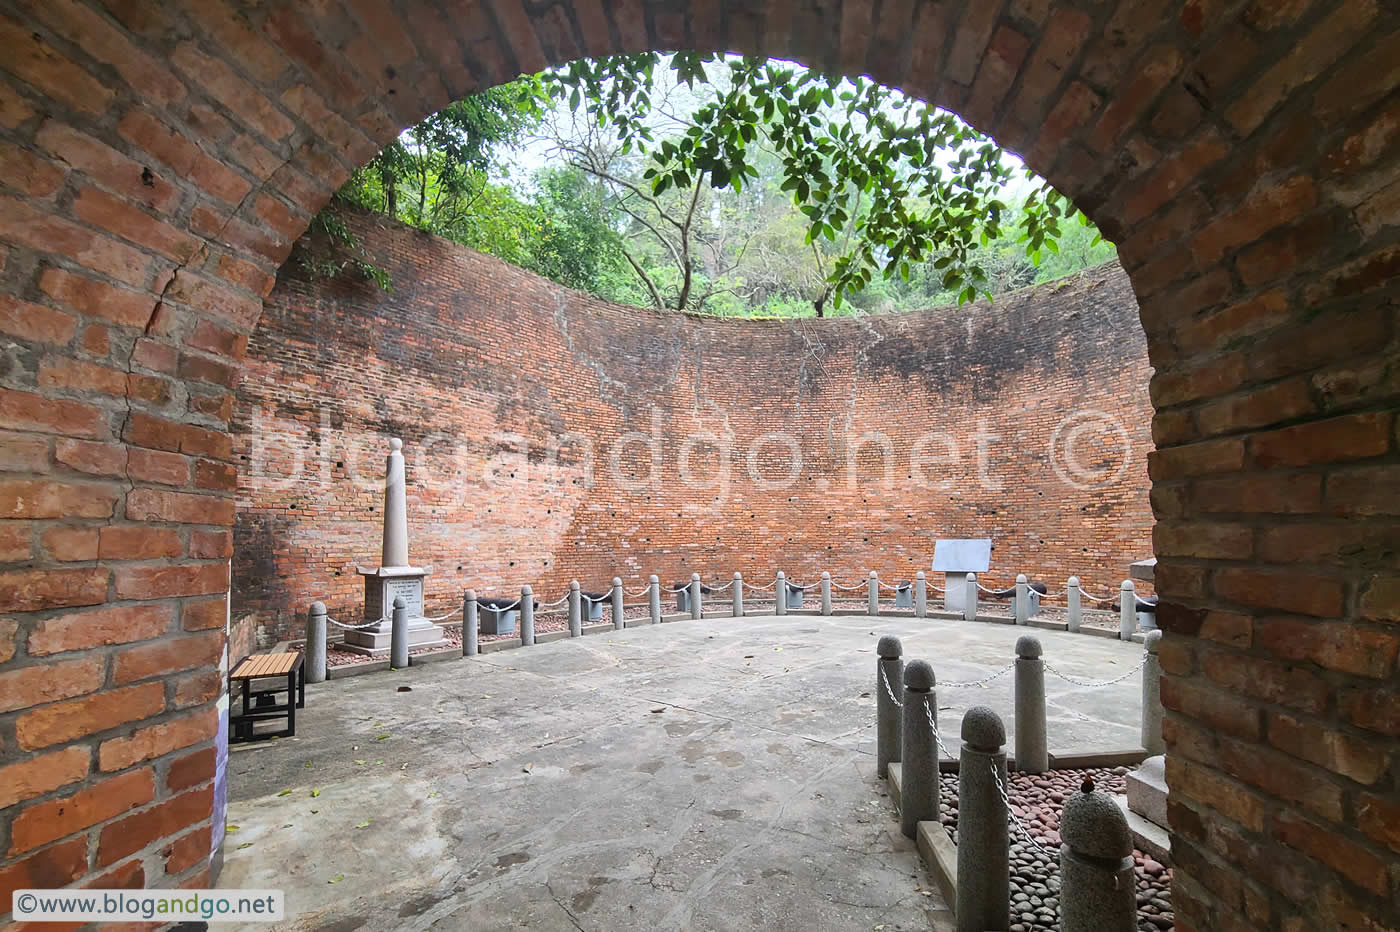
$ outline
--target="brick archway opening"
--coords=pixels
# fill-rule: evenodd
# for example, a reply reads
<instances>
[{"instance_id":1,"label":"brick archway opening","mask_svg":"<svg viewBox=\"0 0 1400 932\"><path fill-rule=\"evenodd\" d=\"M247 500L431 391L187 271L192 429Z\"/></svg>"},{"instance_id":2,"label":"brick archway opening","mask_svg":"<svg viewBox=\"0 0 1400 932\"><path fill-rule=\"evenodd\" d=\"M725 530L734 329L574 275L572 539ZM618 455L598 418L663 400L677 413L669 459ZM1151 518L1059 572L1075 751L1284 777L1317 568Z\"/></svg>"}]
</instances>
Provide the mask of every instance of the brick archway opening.
<instances>
[{"instance_id":1,"label":"brick archway opening","mask_svg":"<svg viewBox=\"0 0 1400 932\"><path fill-rule=\"evenodd\" d=\"M227 427L239 364L280 262L334 188L401 128L469 92L576 57L655 48L730 48L861 73L964 114L1062 189L1117 243L1136 292L1155 370L1153 488L1172 793L1178 919L1183 928L1395 926L1400 837L1397 536L1396 311L1400 287L1399 12L1373 0L1329 4L1147 0L787 4L516 3L500 0L449 13L426 0L334 0L323 5L66 1L0 13L9 59L0 66L0 149L7 169L0 194L0 454L0 788L4 887L207 884L234 481Z\"/></svg>"}]
</instances>

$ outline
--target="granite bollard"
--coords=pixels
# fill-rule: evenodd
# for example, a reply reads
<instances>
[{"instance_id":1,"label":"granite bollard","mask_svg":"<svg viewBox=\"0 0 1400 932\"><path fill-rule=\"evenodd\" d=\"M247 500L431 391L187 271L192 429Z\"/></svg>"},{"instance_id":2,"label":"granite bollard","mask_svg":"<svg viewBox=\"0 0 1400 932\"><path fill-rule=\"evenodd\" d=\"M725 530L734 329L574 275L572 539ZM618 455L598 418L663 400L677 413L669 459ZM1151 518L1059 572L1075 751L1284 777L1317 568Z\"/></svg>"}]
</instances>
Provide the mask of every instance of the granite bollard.
<instances>
[{"instance_id":1,"label":"granite bollard","mask_svg":"<svg viewBox=\"0 0 1400 932\"><path fill-rule=\"evenodd\" d=\"M701 620L703 615L701 576L698 572L693 572L691 578L689 589L690 612L692 620Z\"/></svg>"},{"instance_id":2,"label":"granite bollard","mask_svg":"<svg viewBox=\"0 0 1400 932\"><path fill-rule=\"evenodd\" d=\"M1136 606L1137 600L1134 582L1130 579L1122 582L1120 588L1120 618L1119 639L1124 640L1130 640L1137 628L1136 617Z\"/></svg>"},{"instance_id":3,"label":"granite bollard","mask_svg":"<svg viewBox=\"0 0 1400 932\"><path fill-rule=\"evenodd\" d=\"M1165 754L1165 746L1162 733L1163 711L1160 692L1161 669L1158 654L1162 633L1160 629L1147 631L1144 637L1144 660L1141 695L1141 720L1140 739L1149 756Z\"/></svg>"},{"instance_id":4,"label":"granite bollard","mask_svg":"<svg viewBox=\"0 0 1400 932\"><path fill-rule=\"evenodd\" d=\"M879 581L877 572L872 570L869 574L867 583L868 593L868 614L872 616L878 615L879 611Z\"/></svg>"},{"instance_id":5,"label":"granite bollard","mask_svg":"<svg viewBox=\"0 0 1400 932\"><path fill-rule=\"evenodd\" d=\"M921 570L916 573L914 584L914 604L915 618L927 618L927 577L925 571Z\"/></svg>"},{"instance_id":6,"label":"granite bollard","mask_svg":"<svg viewBox=\"0 0 1400 932\"><path fill-rule=\"evenodd\" d=\"M901 769L900 808L901 830L907 838L916 838L919 821L938 821L940 812L939 755L936 738L929 721L931 714L936 725L936 699L934 671L926 660L913 660L905 667L901 732Z\"/></svg>"},{"instance_id":7,"label":"granite bollard","mask_svg":"<svg viewBox=\"0 0 1400 932\"><path fill-rule=\"evenodd\" d=\"M733 576L732 593L732 611L733 617L744 617L745 613L743 591L743 581L741 572L735 572Z\"/></svg>"},{"instance_id":8,"label":"granite bollard","mask_svg":"<svg viewBox=\"0 0 1400 932\"><path fill-rule=\"evenodd\" d=\"M531 646L535 644L535 637L534 600L532 587L528 584L521 587L519 604L520 612L520 634L522 646Z\"/></svg>"},{"instance_id":9,"label":"granite bollard","mask_svg":"<svg viewBox=\"0 0 1400 932\"><path fill-rule=\"evenodd\" d=\"M581 587L577 580L572 580L569 585L568 602L568 620L570 637L581 637L582 620Z\"/></svg>"},{"instance_id":10,"label":"granite bollard","mask_svg":"<svg viewBox=\"0 0 1400 932\"><path fill-rule=\"evenodd\" d=\"M390 658L390 667L394 669L401 669L407 667L409 663L408 642L408 614L405 601L401 596L395 596L392 605Z\"/></svg>"},{"instance_id":11,"label":"granite bollard","mask_svg":"<svg viewBox=\"0 0 1400 932\"><path fill-rule=\"evenodd\" d=\"M898 637L890 635L881 636L877 645L877 668L875 689L877 704L877 774L882 779L888 777L888 763L900 761L901 747L901 714L895 699L895 691L903 681L902 643Z\"/></svg>"},{"instance_id":12,"label":"granite bollard","mask_svg":"<svg viewBox=\"0 0 1400 932\"><path fill-rule=\"evenodd\" d=\"M832 600L831 575L829 571L823 571L820 583L820 611L823 616L830 616L832 613Z\"/></svg>"},{"instance_id":13,"label":"granite bollard","mask_svg":"<svg viewBox=\"0 0 1400 932\"><path fill-rule=\"evenodd\" d=\"M611 587L611 598L614 630L623 630L625 626L624 601L624 593L622 580L614 576Z\"/></svg>"},{"instance_id":14,"label":"granite bollard","mask_svg":"<svg viewBox=\"0 0 1400 932\"><path fill-rule=\"evenodd\" d=\"M474 590L468 589L464 592L463 609L463 633L462 644L463 656L477 656L479 649L479 626L477 596Z\"/></svg>"},{"instance_id":15,"label":"granite bollard","mask_svg":"<svg viewBox=\"0 0 1400 932\"><path fill-rule=\"evenodd\" d=\"M1027 576L1023 574L1018 574L1015 581L1014 590L1014 620L1017 625L1023 626L1028 624L1030 612L1029 599L1029 585Z\"/></svg>"},{"instance_id":16,"label":"granite bollard","mask_svg":"<svg viewBox=\"0 0 1400 932\"><path fill-rule=\"evenodd\" d=\"M968 621L976 621L978 605L978 590L977 575L973 573L968 573L965 578L964 619ZM953 583L950 578L949 585Z\"/></svg>"},{"instance_id":17,"label":"granite bollard","mask_svg":"<svg viewBox=\"0 0 1400 932\"><path fill-rule=\"evenodd\" d=\"M1138 926L1132 838L1125 815L1110 795L1093 790L1092 782L1086 782L1086 791L1074 793L1066 800L1060 819L1060 915L1062 932L1135 932Z\"/></svg>"},{"instance_id":18,"label":"granite bollard","mask_svg":"<svg viewBox=\"0 0 1400 932\"><path fill-rule=\"evenodd\" d=\"M661 624L662 619L660 585L658 576L654 574L649 577L648 585L649 609L652 624Z\"/></svg>"},{"instance_id":19,"label":"granite bollard","mask_svg":"<svg viewBox=\"0 0 1400 932\"><path fill-rule=\"evenodd\" d=\"M1009 852L1008 810L1000 788L1006 778L1005 725L992 709L978 705L966 711L961 724L962 747L960 752L956 907L956 932L1008 932L1010 925Z\"/></svg>"},{"instance_id":20,"label":"granite bollard","mask_svg":"<svg viewBox=\"0 0 1400 932\"><path fill-rule=\"evenodd\" d=\"M1071 575L1066 582L1067 624L1067 630L1071 632L1078 632L1081 626L1082 618L1082 595L1079 578Z\"/></svg>"},{"instance_id":21,"label":"granite bollard","mask_svg":"<svg viewBox=\"0 0 1400 932\"><path fill-rule=\"evenodd\" d=\"M1015 646L1014 693L1015 746L1014 759L1016 768L1019 772L1038 774L1049 770L1044 668L1041 643L1037 637L1028 635L1018 638Z\"/></svg>"},{"instance_id":22,"label":"granite bollard","mask_svg":"<svg viewBox=\"0 0 1400 932\"><path fill-rule=\"evenodd\" d=\"M779 616L785 616L787 613L787 579L784 571L780 570L776 573L775 596L775 614Z\"/></svg>"},{"instance_id":23,"label":"granite bollard","mask_svg":"<svg viewBox=\"0 0 1400 932\"><path fill-rule=\"evenodd\" d=\"M327 677L327 630L326 609L324 603L317 601L312 603L308 611L305 636L306 649L305 664L305 682L310 683L324 682Z\"/></svg>"}]
</instances>

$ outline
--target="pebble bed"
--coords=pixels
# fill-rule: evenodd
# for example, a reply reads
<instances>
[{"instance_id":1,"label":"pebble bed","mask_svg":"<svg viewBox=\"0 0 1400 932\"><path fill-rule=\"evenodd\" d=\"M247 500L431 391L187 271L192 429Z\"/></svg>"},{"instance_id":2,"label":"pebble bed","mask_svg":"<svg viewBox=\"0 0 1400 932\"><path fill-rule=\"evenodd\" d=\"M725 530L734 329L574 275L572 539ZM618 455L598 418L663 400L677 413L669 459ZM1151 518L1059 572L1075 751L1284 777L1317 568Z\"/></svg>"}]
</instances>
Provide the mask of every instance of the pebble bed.
<instances>
[{"instance_id":1,"label":"pebble bed","mask_svg":"<svg viewBox=\"0 0 1400 932\"><path fill-rule=\"evenodd\" d=\"M1059 820L1064 800L1077 791L1086 777L1092 779L1097 790L1122 795L1126 789L1124 779L1129 767L1055 770L1041 775L1011 774L1007 791L1013 810L1038 844L1031 843L1012 825L1010 834L1012 921L1011 932L1056 932L1059 928L1058 900L1060 884L1058 873ZM1136 849L1133 854L1137 887L1138 927L1141 932L1159 932L1175 928L1170 898L1171 870ZM941 821L953 841L957 842L957 774L945 774L940 777Z\"/></svg>"}]
</instances>

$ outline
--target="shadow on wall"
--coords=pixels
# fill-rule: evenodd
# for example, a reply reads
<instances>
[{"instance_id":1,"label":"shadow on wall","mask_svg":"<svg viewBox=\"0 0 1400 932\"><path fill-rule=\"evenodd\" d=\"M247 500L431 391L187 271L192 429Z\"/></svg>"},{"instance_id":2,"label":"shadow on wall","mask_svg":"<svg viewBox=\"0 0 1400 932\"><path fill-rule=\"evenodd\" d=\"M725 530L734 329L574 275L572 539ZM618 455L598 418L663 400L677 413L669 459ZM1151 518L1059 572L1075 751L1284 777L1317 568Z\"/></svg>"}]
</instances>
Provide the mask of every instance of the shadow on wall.
<instances>
[{"instance_id":1,"label":"shadow on wall","mask_svg":"<svg viewBox=\"0 0 1400 932\"><path fill-rule=\"evenodd\" d=\"M358 617L363 592L353 565L378 559L384 451L391 435L405 439L413 563L430 566L428 612L447 612L469 585L484 595L508 594L527 582L550 601L573 579L597 589L618 575L634 586L649 576L768 574L908 577L928 565L938 537L991 537L998 543L989 581L1008 586L1018 571L1056 582L1074 574L1099 590L1118 585L1131 562L1151 554L1146 456L1151 447L1147 349L1129 282L1115 263L983 304L876 317L766 321L705 318L606 304L460 246L375 216L347 214L351 228L395 283L391 292L351 279L308 281L287 264L252 341L235 417L240 473L233 581L235 617L251 617L264 643L298 632L308 602L323 599L334 616Z\"/></svg>"}]
</instances>

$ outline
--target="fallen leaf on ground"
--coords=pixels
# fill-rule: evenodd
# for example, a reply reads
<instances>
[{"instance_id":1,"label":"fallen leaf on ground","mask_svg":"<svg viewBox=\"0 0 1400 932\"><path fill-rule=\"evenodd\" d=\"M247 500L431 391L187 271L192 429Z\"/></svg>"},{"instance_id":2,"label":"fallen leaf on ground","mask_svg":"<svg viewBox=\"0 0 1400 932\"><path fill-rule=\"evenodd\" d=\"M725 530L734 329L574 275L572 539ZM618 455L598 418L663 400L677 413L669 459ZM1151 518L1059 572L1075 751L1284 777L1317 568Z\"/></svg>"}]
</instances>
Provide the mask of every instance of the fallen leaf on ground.
<instances>
[{"instance_id":1,"label":"fallen leaf on ground","mask_svg":"<svg viewBox=\"0 0 1400 932\"><path fill-rule=\"evenodd\" d=\"M294 791L291 789L285 789L277 794L278 797L283 797L291 794Z\"/></svg>"},{"instance_id":2,"label":"fallen leaf on ground","mask_svg":"<svg viewBox=\"0 0 1400 932\"><path fill-rule=\"evenodd\" d=\"M318 798L322 791L318 788L313 788L310 793L312 798Z\"/></svg>"},{"instance_id":3,"label":"fallen leaf on ground","mask_svg":"<svg viewBox=\"0 0 1400 932\"><path fill-rule=\"evenodd\" d=\"M525 765L522 769L524 773L531 773L533 766L533 762Z\"/></svg>"},{"instance_id":4,"label":"fallen leaf on ground","mask_svg":"<svg viewBox=\"0 0 1400 932\"><path fill-rule=\"evenodd\" d=\"M355 829L367 827L371 824L371 819L367 819L362 822L355 825Z\"/></svg>"},{"instance_id":5,"label":"fallen leaf on ground","mask_svg":"<svg viewBox=\"0 0 1400 932\"><path fill-rule=\"evenodd\" d=\"M248 843L243 843L237 846L235 850L240 850L245 849L252 846L254 844L251 842L246 842Z\"/></svg>"},{"instance_id":6,"label":"fallen leaf on ground","mask_svg":"<svg viewBox=\"0 0 1400 932\"><path fill-rule=\"evenodd\" d=\"M226 824L226 833L232 833L237 832L240 828L240 826L233 824Z\"/></svg>"},{"instance_id":7,"label":"fallen leaf on ground","mask_svg":"<svg viewBox=\"0 0 1400 932\"><path fill-rule=\"evenodd\" d=\"M381 741L387 739L392 736L388 733L377 735L375 741Z\"/></svg>"},{"instance_id":8,"label":"fallen leaf on ground","mask_svg":"<svg viewBox=\"0 0 1400 932\"><path fill-rule=\"evenodd\" d=\"M342 874L328 880L327 882L332 884L340 882L344 879L344 875Z\"/></svg>"},{"instance_id":9,"label":"fallen leaf on ground","mask_svg":"<svg viewBox=\"0 0 1400 932\"><path fill-rule=\"evenodd\" d=\"M659 707L657 708L652 708L650 713L665 713L665 707Z\"/></svg>"}]
</instances>

